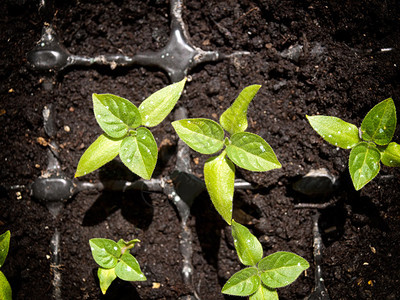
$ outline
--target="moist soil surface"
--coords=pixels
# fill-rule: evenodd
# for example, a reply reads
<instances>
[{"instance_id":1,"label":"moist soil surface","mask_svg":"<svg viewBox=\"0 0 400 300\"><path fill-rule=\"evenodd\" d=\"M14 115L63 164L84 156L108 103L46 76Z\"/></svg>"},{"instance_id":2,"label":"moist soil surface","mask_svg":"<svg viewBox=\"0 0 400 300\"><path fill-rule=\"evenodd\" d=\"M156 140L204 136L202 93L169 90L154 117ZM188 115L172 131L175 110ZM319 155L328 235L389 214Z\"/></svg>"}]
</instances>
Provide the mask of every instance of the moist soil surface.
<instances>
[{"instance_id":1,"label":"moist soil surface","mask_svg":"<svg viewBox=\"0 0 400 300\"><path fill-rule=\"evenodd\" d=\"M266 173L253 173L237 168L236 176L256 185L257 189L235 191L234 218L252 230L262 243L265 255L278 251L292 251L307 259L311 266L295 283L279 290L280 299L302 299L312 292L314 281L312 218L316 209L295 209L297 203L334 203L321 211L320 226L324 244L322 271L331 299L400 299L400 242L399 170L382 166L378 176L357 193L352 186L347 166L349 151L338 149L321 139L308 124L304 115L333 115L359 126L366 113L377 103L391 96L400 108L400 29L400 5L396 0L328 1L303 0L213 1L185 1L182 15L194 46L227 54L248 50L251 54L199 66L192 70L184 92L177 105L187 108L189 117L207 117L215 120L232 102L243 88L252 84L262 84L261 89L249 107L249 131L260 135L270 144L283 167ZM44 205L29 195L29 185L46 171L48 143L53 141L59 146L62 171L67 178L73 178L80 156L101 132L93 116L91 93L112 93L128 99L137 105L152 93L170 83L166 74L155 68L136 67L111 69L107 67L79 67L44 74L31 70L27 63L27 54L40 38L44 21L52 24L61 41L70 53L90 56L115 53L133 55L140 51L161 49L168 41L170 30L169 1L56 1L54 12L48 19L38 13L38 3L31 1L6 0L1 2L0 35L0 88L0 151L1 167L0 232L11 230L10 251L2 270L11 284L14 299L51 299L53 294L50 240L56 230L60 231L61 299L176 299L189 295L195 290L201 299L235 299L219 293L229 277L242 267L235 253L229 227L216 212L206 192L195 198L188 223L193 235L193 287L185 285L182 276L182 256L179 249L181 228L178 213L167 196L161 193L82 191L66 202L64 208L55 219ZM132 250L148 280L144 282L114 281L106 296L102 296L96 278L96 265L91 255L88 240L95 237L130 240L136 238L142 241ZM167 176L175 169L177 138L170 123L174 119L172 114L162 124L152 129L161 153L153 178ZM338 179L335 190L326 197L308 198L294 191L291 185L311 170L325 168ZM97 182L110 179L137 180L116 158L99 170L76 180ZM44 105L55 105L57 133L51 140L44 131L42 112ZM191 152L191 165L195 175L201 178L204 162L209 156ZM396 129L394 141L400 142L400 131Z\"/></svg>"}]
</instances>

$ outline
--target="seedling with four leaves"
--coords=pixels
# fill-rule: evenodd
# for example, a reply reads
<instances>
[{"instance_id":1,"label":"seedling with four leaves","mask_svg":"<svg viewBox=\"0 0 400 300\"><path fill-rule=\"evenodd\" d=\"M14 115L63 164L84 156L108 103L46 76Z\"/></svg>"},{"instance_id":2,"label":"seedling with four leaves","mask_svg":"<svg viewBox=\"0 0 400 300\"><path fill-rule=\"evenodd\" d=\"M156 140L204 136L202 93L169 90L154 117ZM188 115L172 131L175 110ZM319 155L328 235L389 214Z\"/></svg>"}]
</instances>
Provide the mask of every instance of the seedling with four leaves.
<instances>
[{"instance_id":1,"label":"seedling with four leaves","mask_svg":"<svg viewBox=\"0 0 400 300\"><path fill-rule=\"evenodd\" d=\"M1 235L0 236L0 268L3 266L9 250L10 238L10 231L7 231ZM12 292L11 287L7 279L4 274L0 271L0 299L9 300L13 299L12 298Z\"/></svg>"},{"instance_id":2,"label":"seedling with four leaves","mask_svg":"<svg viewBox=\"0 0 400 300\"><path fill-rule=\"evenodd\" d=\"M339 118L330 116L306 116L312 127L319 135L328 142L338 147L345 149L351 149L349 160L349 169L352 181L356 190L359 190L375 177L376 177L380 170L380 162L389 167L400 167L400 145L391 141L395 131L397 122L396 117L396 109L392 99L388 98L375 106L369 111L363 120L359 130L355 125L344 121Z\"/></svg>"},{"instance_id":3,"label":"seedling with four leaves","mask_svg":"<svg viewBox=\"0 0 400 300\"><path fill-rule=\"evenodd\" d=\"M266 171L282 167L272 149L266 141L256 134L245 132L248 126L247 117L247 110L249 104L256 94L261 86L259 85L253 85L245 88L234 102L220 117L220 124L212 120L203 118L187 119L172 122L173 127L179 136L189 147L198 152L204 154L213 154L219 152L225 145L225 149L218 155L207 160L204 166L204 178L207 190L216 209L227 223L231 225L233 201L235 172L235 165L251 171ZM230 135L230 139L225 136L224 128Z\"/></svg>"},{"instance_id":4,"label":"seedling with four leaves","mask_svg":"<svg viewBox=\"0 0 400 300\"><path fill-rule=\"evenodd\" d=\"M99 168L115 158L119 154L121 160L125 166L129 168L132 172L145 179L150 179L156 165L158 154L158 150L156 142L151 132L147 127L154 127L163 121L171 111L180 97L186 81L186 78L181 81L170 85L154 93L142 102L138 108L128 100L111 94L93 94L93 108L96 120L105 133L99 136L89 147L82 156L78 164L75 177L85 175Z\"/></svg>"},{"instance_id":5,"label":"seedling with four leaves","mask_svg":"<svg viewBox=\"0 0 400 300\"><path fill-rule=\"evenodd\" d=\"M248 300L275 300L279 299L276 289L289 285L296 280L303 271L309 268L309 263L301 257L291 252L277 252L263 258L263 250L261 244L253 234L244 226L232 220L232 235L234 239L234 243L240 262L248 267L234 274L226 283L222 289L222 293L231 295L242 296L250 296Z\"/></svg>"},{"instance_id":6,"label":"seedling with four leaves","mask_svg":"<svg viewBox=\"0 0 400 300\"><path fill-rule=\"evenodd\" d=\"M145 281L146 279L145 275L141 272L140 266L135 257L129 253L129 250L133 248L137 242L141 242L137 239L126 242L122 239L117 242L108 239L98 238L94 238L89 241L93 258L100 267L98 269L98 276L102 293L105 294L108 288L117 277L126 281Z\"/></svg>"}]
</instances>

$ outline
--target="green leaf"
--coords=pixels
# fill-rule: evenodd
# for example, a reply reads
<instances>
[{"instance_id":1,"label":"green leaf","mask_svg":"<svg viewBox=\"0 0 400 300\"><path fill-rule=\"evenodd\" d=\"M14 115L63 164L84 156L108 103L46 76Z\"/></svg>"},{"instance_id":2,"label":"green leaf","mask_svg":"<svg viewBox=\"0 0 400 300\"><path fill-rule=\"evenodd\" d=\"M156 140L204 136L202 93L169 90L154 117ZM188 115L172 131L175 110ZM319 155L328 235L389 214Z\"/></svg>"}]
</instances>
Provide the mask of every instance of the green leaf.
<instances>
[{"instance_id":1,"label":"green leaf","mask_svg":"<svg viewBox=\"0 0 400 300\"><path fill-rule=\"evenodd\" d=\"M392 99L388 98L375 106L370 110L362 122L361 127L362 136L364 140L368 141L372 141L379 145L386 145L392 140L395 130L397 121L396 118L396 111L394 103Z\"/></svg>"},{"instance_id":2,"label":"green leaf","mask_svg":"<svg viewBox=\"0 0 400 300\"><path fill-rule=\"evenodd\" d=\"M276 290L274 289L267 288L262 282L256 292L249 297L249 300L279 300L278 294Z\"/></svg>"},{"instance_id":3,"label":"green leaf","mask_svg":"<svg viewBox=\"0 0 400 300\"><path fill-rule=\"evenodd\" d=\"M0 271L0 299L3 300L12 300L12 292L11 287L7 279L4 274Z\"/></svg>"},{"instance_id":4,"label":"green leaf","mask_svg":"<svg viewBox=\"0 0 400 300\"><path fill-rule=\"evenodd\" d=\"M190 147L194 150L200 153L205 154L212 154L217 152L223 147L224 143L224 132L222 127L216 122L212 120L208 119L196 118L198 119L185 119L177 121L172 122L172 125L180 138Z\"/></svg>"},{"instance_id":5,"label":"green leaf","mask_svg":"<svg viewBox=\"0 0 400 300\"><path fill-rule=\"evenodd\" d=\"M234 134L231 138L231 143L226 148L227 155L235 164L242 168L252 171L267 171L272 169L281 168L281 165L277 159L275 154L269 144L259 136L251 133L244 132Z\"/></svg>"},{"instance_id":6,"label":"green leaf","mask_svg":"<svg viewBox=\"0 0 400 300\"><path fill-rule=\"evenodd\" d=\"M140 126L137 130L135 135L126 137L122 142L120 148L120 157L122 162L134 173L145 179L150 179L151 177L157 162L158 150L156 142L152 134L149 129Z\"/></svg>"},{"instance_id":7,"label":"green leaf","mask_svg":"<svg viewBox=\"0 0 400 300\"><path fill-rule=\"evenodd\" d=\"M242 91L232 105L221 115L220 119L220 123L222 127L232 135L239 132L244 132L247 128L248 124L247 119L247 112L248 106L262 85L252 85L243 89Z\"/></svg>"},{"instance_id":8,"label":"green leaf","mask_svg":"<svg viewBox=\"0 0 400 300\"><path fill-rule=\"evenodd\" d=\"M142 125L148 127L152 127L157 125L163 121L168 115L170 113L180 97L184 88L186 78L181 81L170 85L154 93L145 100L140 104L139 109L142 119Z\"/></svg>"},{"instance_id":9,"label":"green leaf","mask_svg":"<svg viewBox=\"0 0 400 300\"><path fill-rule=\"evenodd\" d=\"M381 153L381 160L384 165L391 167L400 167L400 145L394 142L391 142Z\"/></svg>"},{"instance_id":10,"label":"green leaf","mask_svg":"<svg viewBox=\"0 0 400 300\"><path fill-rule=\"evenodd\" d=\"M325 140L331 144L344 149L351 149L361 141L359 137L359 132L358 128L354 125L350 123L344 121L339 118L335 117L327 116L306 116L310 124L315 131Z\"/></svg>"},{"instance_id":11,"label":"green leaf","mask_svg":"<svg viewBox=\"0 0 400 300\"><path fill-rule=\"evenodd\" d=\"M139 239L135 239L127 242L122 239L120 239L117 243L120 247L123 252L124 252L123 249L127 250L128 249L132 249L135 245L137 243L141 241Z\"/></svg>"},{"instance_id":12,"label":"green leaf","mask_svg":"<svg viewBox=\"0 0 400 300\"><path fill-rule=\"evenodd\" d=\"M278 288L286 286L290 284L297 279L300 274L309 267L309 263L301 257L293 253L287 252L277 252L270 255L261 260L258 265L259 269L263 271L260 276L262 281L267 287L274 288Z\"/></svg>"},{"instance_id":13,"label":"green leaf","mask_svg":"<svg viewBox=\"0 0 400 300\"><path fill-rule=\"evenodd\" d=\"M239 258L242 264L249 266L254 266L262 259L263 251L261 243L258 240L246 227L232 220L232 235L234 239L234 244Z\"/></svg>"},{"instance_id":14,"label":"green leaf","mask_svg":"<svg viewBox=\"0 0 400 300\"><path fill-rule=\"evenodd\" d=\"M84 153L80 159L76 170L75 177L83 176L91 172L96 170L115 158L118 155L122 139L115 139L110 137L105 134L101 134L89 147Z\"/></svg>"},{"instance_id":15,"label":"green leaf","mask_svg":"<svg viewBox=\"0 0 400 300\"><path fill-rule=\"evenodd\" d=\"M112 138L122 138L127 134L129 129L138 127L141 123L141 117L139 111L135 105L128 100L111 94L93 94L92 98L93 100L93 108L96 120L102 129Z\"/></svg>"},{"instance_id":16,"label":"green leaf","mask_svg":"<svg viewBox=\"0 0 400 300\"><path fill-rule=\"evenodd\" d=\"M147 280L145 276L142 272L136 258L129 253L125 253L121 256L121 260L118 263L115 268L115 272L118 277L123 280L130 281L143 281Z\"/></svg>"},{"instance_id":17,"label":"green leaf","mask_svg":"<svg viewBox=\"0 0 400 300\"><path fill-rule=\"evenodd\" d=\"M380 167L380 153L374 144L370 143L362 142L352 149L349 159L349 169L353 184L356 190L359 190L375 177L379 173Z\"/></svg>"},{"instance_id":18,"label":"green leaf","mask_svg":"<svg viewBox=\"0 0 400 300\"><path fill-rule=\"evenodd\" d=\"M261 283L257 268L253 267L249 267L251 268L246 268L234 274L225 284L222 289L222 293L231 295L242 296L248 296L252 294L257 290Z\"/></svg>"},{"instance_id":19,"label":"green leaf","mask_svg":"<svg viewBox=\"0 0 400 300\"><path fill-rule=\"evenodd\" d=\"M225 150L219 156L208 159L204 166L204 176L206 187L214 206L218 212L229 225L231 224L232 216L234 186L235 168L232 162L227 159Z\"/></svg>"},{"instance_id":20,"label":"green leaf","mask_svg":"<svg viewBox=\"0 0 400 300\"><path fill-rule=\"evenodd\" d=\"M91 248L92 255L97 264L106 269L114 268L117 264L118 260L121 255L121 250L118 244L114 241L107 239L99 238L89 239L89 243Z\"/></svg>"},{"instance_id":21,"label":"green leaf","mask_svg":"<svg viewBox=\"0 0 400 300\"><path fill-rule=\"evenodd\" d=\"M8 253L9 249L10 239L10 235L11 237L10 231L7 231L1 235L0 236L0 267L2 267L4 263Z\"/></svg>"},{"instance_id":22,"label":"green leaf","mask_svg":"<svg viewBox=\"0 0 400 300\"><path fill-rule=\"evenodd\" d=\"M98 272L97 274L99 279L100 285L101 290L104 295L111 284L117 277L115 273L115 268L107 269L102 268L98 268Z\"/></svg>"}]
</instances>

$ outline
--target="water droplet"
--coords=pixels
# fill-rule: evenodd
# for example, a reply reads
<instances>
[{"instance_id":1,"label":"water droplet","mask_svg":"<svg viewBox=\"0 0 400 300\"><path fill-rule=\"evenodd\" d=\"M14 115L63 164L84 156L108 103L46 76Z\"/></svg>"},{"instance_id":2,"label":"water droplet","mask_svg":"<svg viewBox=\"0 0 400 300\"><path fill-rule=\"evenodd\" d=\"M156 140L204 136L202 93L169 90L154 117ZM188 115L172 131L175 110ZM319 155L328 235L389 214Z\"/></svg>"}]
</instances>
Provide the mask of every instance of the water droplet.
<instances>
[{"instance_id":1,"label":"water droplet","mask_svg":"<svg viewBox=\"0 0 400 300\"><path fill-rule=\"evenodd\" d=\"M118 250L118 249L115 245L114 250Z\"/></svg>"},{"instance_id":2,"label":"water droplet","mask_svg":"<svg viewBox=\"0 0 400 300\"><path fill-rule=\"evenodd\" d=\"M93 249L95 248L91 247L91 251L95 250Z\"/></svg>"},{"instance_id":3,"label":"water droplet","mask_svg":"<svg viewBox=\"0 0 400 300\"><path fill-rule=\"evenodd\" d=\"M338 134L341 134L340 130L339 132L338 130Z\"/></svg>"},{"instance_id":4,"label":"water droplet","mask_svg":"<svg viewBox=\"0 0 400 300\"><path fill-rule=\"evenodd\" d=\"M150 126L148 125L151 123L147 122L145 124L146 126Z\"/></svg>"},{"instance_id":5,"label":"water droplet","mask_svg":"<svg viewBox=\"0 0 400 300\"><path fill-rule=\"evenodd\" d=\"M132 268L128 266L127 265L126 270L130 272L132 269Z\"/></svg>"},{"instance_id":6,"label":"water droplet","mask_svg":"<svg viewBox=\"0 0 400 300\"><path fill-rule=\"evenodd\" d=\"M330 138L333 136L331 135L327 136Z\"/></svg>"},{"instance_id":7,"label":"water droplet","mask_svg":"<svg viewBox=\"0 0 400 300\"><path fill-rule=\"evenodd\" d=\"M263 146L264 145L260 145L260 150L263 152L265 152L265 150Z\"/></svg>"},{"instance_id":8,"label":"water droplet","mask_svg":"<svg viewBox=\"0 0 400 300\"><path fill-rule=\"evenodd\" d=\"M165 54L161 55L161 57L163 60L165 56L163 55Z\"/></svg>"},{"instance_id":9,"label":"water droplet","mask_svg":"<svg viewBox=\"0 0 400 300\"><path fill-rule=\"evenodd\" d=\"M146 121L149 117L149 115L146 115L145 118Z\"/></svg>"},{"instance_id":10,"label":"water droplet","mask_svg":"<svg viewBox=\"0 0 400 300\"><path fill-rule=\"evenodd\" d=\"M105 106L106 109L109 109L109 106Z\"/></svg>"},{"instance_id":11,"label":"water droplet","mask_svg":"<svg viewBox=\"0 0 400 300\"><path fill-rule=\"evenodd\" d=\"M127 159L127 161L129 164L131 160L129 159Z\"/></svg>"}]
</instances>

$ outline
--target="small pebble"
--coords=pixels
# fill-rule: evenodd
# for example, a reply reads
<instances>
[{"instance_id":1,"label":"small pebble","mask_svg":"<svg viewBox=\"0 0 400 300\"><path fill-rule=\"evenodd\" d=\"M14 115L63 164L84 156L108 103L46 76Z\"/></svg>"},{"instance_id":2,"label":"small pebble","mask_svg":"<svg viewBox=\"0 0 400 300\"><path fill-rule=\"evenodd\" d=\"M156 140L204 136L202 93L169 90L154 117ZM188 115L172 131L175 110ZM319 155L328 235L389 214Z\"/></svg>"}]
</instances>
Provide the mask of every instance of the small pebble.
<instances>
[{"instance_id":1,"label":"small pebble","mask_svg":"<svg viewBox=\"0 0 400 300\"><path fill-rule=\"evenodd\" d=\"M67 125L64 126L64 131L69 132L70 132L70 127Z\"/></svg>"}]
</instances>

